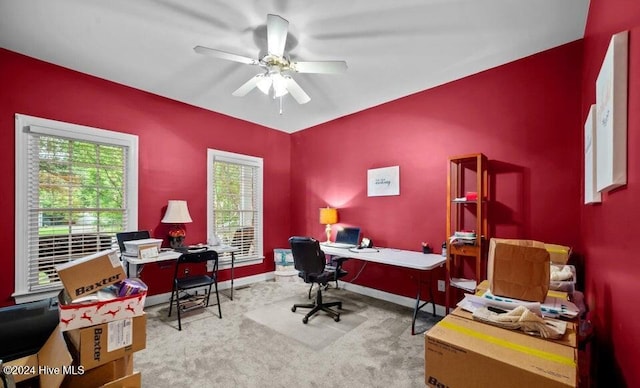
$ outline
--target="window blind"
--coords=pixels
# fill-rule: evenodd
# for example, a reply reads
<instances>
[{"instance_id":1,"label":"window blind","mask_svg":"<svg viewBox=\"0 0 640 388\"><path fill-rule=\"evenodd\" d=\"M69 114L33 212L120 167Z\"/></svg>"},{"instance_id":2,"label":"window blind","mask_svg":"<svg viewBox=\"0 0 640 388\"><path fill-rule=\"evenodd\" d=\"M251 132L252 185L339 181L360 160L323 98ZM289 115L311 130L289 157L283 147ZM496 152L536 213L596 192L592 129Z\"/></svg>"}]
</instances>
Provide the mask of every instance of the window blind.
<instances>
[{"instance_id":1,"label":"window blind","mask_svg":"<svg viewBox=\"0 0 640 388\"><path fill-rule=\"evenodd\" d=\"M59 288L59 280L54 266L116 246L115 233L127 229L126 192L128 154L125 146L52 136L34 131L28 135L27 167L28 175L27 205L28 285L29 291L38 291Z\"/></svg>"},{"instance_id":2,"label":"window blind","mask_svg":"<svg viewBox=\"0 0 640 388\"><path fill-rule=\"evenodd\" d=\"M240 248L235 254L237 262L257 259L261 254L259 247L262 246L262 233L260 223L258 202L259 198L258 180L259 168L249 163L244 163L226 158L216 157L213 162L213 216L214 233L225 243ZM229 261L230 256L225 257Z\"/></svg>"}]
</instances>

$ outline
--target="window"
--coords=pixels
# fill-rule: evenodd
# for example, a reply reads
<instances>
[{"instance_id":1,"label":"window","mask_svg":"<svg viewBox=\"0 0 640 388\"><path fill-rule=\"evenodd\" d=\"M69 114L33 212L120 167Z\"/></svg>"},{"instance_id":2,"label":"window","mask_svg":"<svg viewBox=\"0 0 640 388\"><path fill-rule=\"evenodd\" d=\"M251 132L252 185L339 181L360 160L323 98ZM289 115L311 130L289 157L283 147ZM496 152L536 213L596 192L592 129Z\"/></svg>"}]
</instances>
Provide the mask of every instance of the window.
<instances>
[{"instance_id":1,"label":"window","mask_svg":"<svg viewBox=\"0 0 640 388\"><path fill-rule=\"evenodd\" d=\"M54 266L116 246L115 235L119 231L137 228L137 170L138 140L137 136L22 115L16 115L16 220L15 292L13 296L18 304L55 295L62 288Z\"/></svg>"},{"instance_id":2,"label":"window","mask_svg":"<svg viewBox=\"0 0 640 388\"><path fill-rule=\"evenodd\" d=\"M263 229L262 224L263 218L262 209L263 159L255 157L208 149L208 218L207 231L209 236L216 235L225 244L238 247L239 251L235 253L236 263L254 264L263 261ZM230 255L226 254L219 259L222 265L230 263Z\"/></svg>"}]
</instances>

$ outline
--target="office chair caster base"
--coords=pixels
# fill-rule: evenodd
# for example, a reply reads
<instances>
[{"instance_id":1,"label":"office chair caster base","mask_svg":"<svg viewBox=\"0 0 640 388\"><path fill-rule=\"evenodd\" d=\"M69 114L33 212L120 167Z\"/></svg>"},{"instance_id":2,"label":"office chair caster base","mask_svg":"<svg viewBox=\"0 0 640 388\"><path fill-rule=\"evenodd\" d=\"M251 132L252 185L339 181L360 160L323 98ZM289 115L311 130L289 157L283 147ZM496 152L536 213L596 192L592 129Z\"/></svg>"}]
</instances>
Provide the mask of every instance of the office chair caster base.
<instances>
[{"instance_id":1,"label":"office chair caster base","mask_svg":"<svg viewBox=\"0 0 640 388\"><path fill-rule=\"evenodd\" d=\"M294 305L291 309L292 312L296 312L296 308Z\"/></svg>"},{"instance_id":2,"label":"office chair caster base","mask_svg":"<svg viewBox=\"0 0 640 388\"><path fill-rule=\"evenodd\" d=\"M303 323L306 324L308 323L308 317L304 317L302 320Z\"/></svg>"},{"instance_id":3,"label":"office chair caster base","mask_svg":"<svg viewBox=\"0 0 640 388\"><path fill-rule=\"evenodd\" d=\"M340 320L340 316L338 315L334 317L334 321L337 322L341 321Z\"/></svg>"}]
</instances>

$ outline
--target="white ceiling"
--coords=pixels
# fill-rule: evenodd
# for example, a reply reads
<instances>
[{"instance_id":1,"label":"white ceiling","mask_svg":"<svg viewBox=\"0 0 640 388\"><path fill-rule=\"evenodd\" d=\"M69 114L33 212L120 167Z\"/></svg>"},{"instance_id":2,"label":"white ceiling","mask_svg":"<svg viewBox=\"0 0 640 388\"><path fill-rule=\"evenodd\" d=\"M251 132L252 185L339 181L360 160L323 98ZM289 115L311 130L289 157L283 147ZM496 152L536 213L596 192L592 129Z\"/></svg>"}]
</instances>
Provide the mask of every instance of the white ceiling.
<instances>
[{"instance_id":1,"label":"white ceiling","mask_svg":"<svg viewBox=\"0 0 640 388\"><path fill-rule=\"evenodd\" d=\"M217 1L204 0L0 0L0 47L95 76L268 127L291 133L461 78L583 37L589 0L324 0L320 1L260 0ZM290 39L286 48L292 59L307 61L324 60L346 60L348 65L347 73L337 75L315 74L293 74L294 78L312 99L309 103L299 106L289 95L284 98L284 114L278 114L278 102L255 90L244 97L235 97L230 94L250 78L261 72L259 68L194 53L193 46L200 45L254 58L266 47L265 25L268 12L288 19Z\"/></svg>"}]
</instances>

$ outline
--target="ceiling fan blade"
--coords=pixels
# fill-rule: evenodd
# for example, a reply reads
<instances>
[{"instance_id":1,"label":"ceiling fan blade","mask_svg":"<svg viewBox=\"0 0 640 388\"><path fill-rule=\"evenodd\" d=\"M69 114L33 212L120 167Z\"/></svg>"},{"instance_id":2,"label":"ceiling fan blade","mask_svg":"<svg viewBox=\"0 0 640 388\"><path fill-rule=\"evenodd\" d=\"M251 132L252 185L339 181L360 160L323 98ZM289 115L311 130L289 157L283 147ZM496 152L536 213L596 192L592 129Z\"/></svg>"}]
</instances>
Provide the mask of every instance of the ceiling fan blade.
<instances>
[{"instance_id":1,"label":"ceiling fan blade","mask_svg":"<svg viewBox=\"0 0 640 388\"><path fill-rule=\"evenodd\" d=\"M310 61L306 62L297 62L293 63L294 70L300 73L316 73L331 74L342 73L347 70L347 63L344 61Z\"/></svg>"},{"instance_id":2,"label":"ceiling fan blade","mask_svg":"<svg viewBox=\"0 0 640 388\"><path fill-rule=\"evenodd\" d=\"M196 53L208 55L227 60L247 64L254 65L258 64L258 60L247 57L222 51L201 46L195 46L194 50Z\"/></svg>"},{"instance_id":3,"label":"ceiling fan blade","mask_svg":"<svg viewBox=\"0 0 640 388\"><path fill-rule=\"evenodd\" d=\"M268 53L279 57L283 56L287 38L289 22L278 15L268 14L267 17L267 47Z\"/></svg>"},{"instance_id":4,"label":"ceiling fan blade","mask_svg":"<svg viewBox=\"0 0 640 388\"><path fill-rule=\"evenodd\" d=\"M300 104L304 104L310 101L311 99L297 83L293 78L289 77L285 77L286 84L286 88L293 98Z\"/></svg>"},{"instance_id":5,"label":"ceiling fan blade","mask_svg":"<svg viewBox=\"0 0 640 388\"><path fill-rule=\"evenodd\" d=\"M247 94L256 87L259 81L263 78L263 74L258 74L246 82L231 94L234 96L241 97L246 95Z\"/></svg>"}]
</instances>

